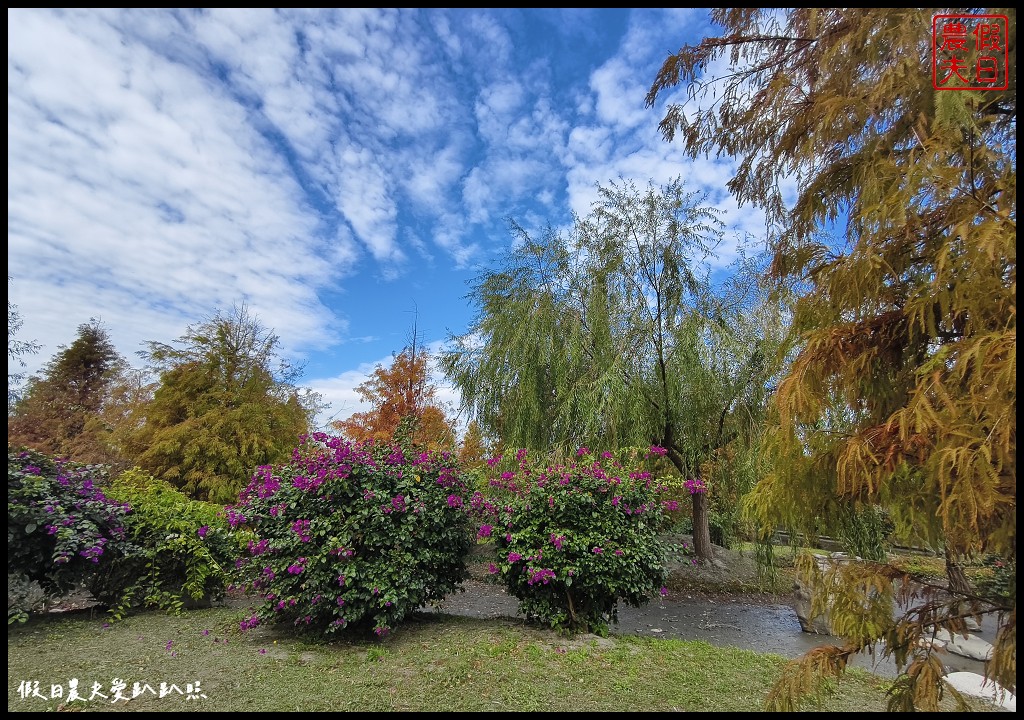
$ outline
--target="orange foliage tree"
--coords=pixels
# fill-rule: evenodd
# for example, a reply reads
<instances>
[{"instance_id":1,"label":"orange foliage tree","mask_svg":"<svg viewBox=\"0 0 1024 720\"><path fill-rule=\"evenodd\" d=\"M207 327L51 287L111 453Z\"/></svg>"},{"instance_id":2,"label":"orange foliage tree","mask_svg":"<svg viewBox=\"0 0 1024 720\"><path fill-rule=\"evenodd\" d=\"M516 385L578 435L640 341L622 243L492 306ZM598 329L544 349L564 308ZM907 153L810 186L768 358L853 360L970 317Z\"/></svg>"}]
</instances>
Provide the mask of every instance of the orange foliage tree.
<instances>
[{"instance_id":1,"label":"orange foliage tree","mask_svg":"<svg viewBox=\"0 0 1024 720\"><path fill-rule=\"evenodd\" d=\"M411 423L411 444L430 450L452 450L455 445L455 433L444 406L437 398L437 388L429 380L428 368L430 357L427 351L407 347L395 357L389 367L378 364L368 379L355 388L362 399L372 405L370 410L353 414L348 419L331 422L331 427L353 442L367 441L388 442L392 441L403 422Z\"/></svg>"}]
</instances>

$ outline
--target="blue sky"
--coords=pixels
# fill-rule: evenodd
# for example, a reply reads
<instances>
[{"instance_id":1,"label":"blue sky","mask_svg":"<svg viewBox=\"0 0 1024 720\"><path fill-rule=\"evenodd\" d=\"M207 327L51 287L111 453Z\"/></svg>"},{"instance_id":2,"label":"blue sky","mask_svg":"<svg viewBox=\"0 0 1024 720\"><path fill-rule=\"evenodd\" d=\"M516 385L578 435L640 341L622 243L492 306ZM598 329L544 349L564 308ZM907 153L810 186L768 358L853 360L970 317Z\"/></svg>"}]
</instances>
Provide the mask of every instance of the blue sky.
<instances>
[{"instance_id":1,"label":"blue sky","mask_svg":"<svg viewBox=\"0 0 1024 720\"><path fill-rule=\"evenodd\" d=\"M300 385L319 391L331 405L320 422L362 410L354 387L407 343L415 317L421 338L436 352L450 332L466 332L474 311L466 302L467 280L497 260L509 244L508 217L531 229L568 224L572 212L587 214L598 183L631 178L640 186L681 176L723 210L730 233L763 234L763 215L747 206L739 210L725 188L734 166L730 159L689 160L657 132L665 102L646 110L643 99L666 55L713 32L704 9L384 9L338 10L8 9L8 293L25 323L17 338L41 343L41 353L25 358L34 373L91 318L102 320L119 350L135 365L146 340L172 341L213 312L241 302L280 337L282 355L306 365ZM443 398L457 407L458 395L437 376ZM732 259L727 243L718 262Z\"/></svg>"}]
</instances>

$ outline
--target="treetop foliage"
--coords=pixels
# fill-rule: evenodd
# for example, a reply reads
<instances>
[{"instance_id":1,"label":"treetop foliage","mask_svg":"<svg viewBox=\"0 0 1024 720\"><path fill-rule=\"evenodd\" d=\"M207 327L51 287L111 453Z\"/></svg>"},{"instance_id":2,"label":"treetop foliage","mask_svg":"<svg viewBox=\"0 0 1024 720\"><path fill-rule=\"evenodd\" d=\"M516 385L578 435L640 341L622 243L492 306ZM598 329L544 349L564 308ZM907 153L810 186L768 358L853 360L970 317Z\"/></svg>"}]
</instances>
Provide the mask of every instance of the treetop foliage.
<instances>
[{"instance_id":1,"label":"treetop foliage","mask_svg":"<svg viewBox=\"0 0 1024 720\"><path fill-rule=\"evenodd\" d=\"M677 138L691 157L712 153L734 156L739 164L729 186L738 199L765 208L773 229L772 279L798 291L788 349L795 358L778 391L767 439L776 467L757 487L751 507L761 523L811 531L827 530L852 509L875 505L889 513L902 537L944 549L950 562L989 552L1015 562L1016 272L1016 85L1011 71L1009 90L944 92L933 89L930 64L932 9L716 9L712 15L722 34L683 48L665 61L646 98L649 106L680 84L686 87L686 102L669 101L659 127L668 141ZM894 687L893 706L933 706L942 684L925 689L930 653L909 652L907 681ZM1008 688L1015 689L1015 600L996 644L988 675ZM928 624L957 623L961 597L922 618L901 619L898 647L912 647ZM1009 16L1009 67L1015 67L1015 9L990 11ZM972 16L988 10L946 10ZM785 192L795 186L795 200L786 203Z\"/></svg>"}]
</instances>

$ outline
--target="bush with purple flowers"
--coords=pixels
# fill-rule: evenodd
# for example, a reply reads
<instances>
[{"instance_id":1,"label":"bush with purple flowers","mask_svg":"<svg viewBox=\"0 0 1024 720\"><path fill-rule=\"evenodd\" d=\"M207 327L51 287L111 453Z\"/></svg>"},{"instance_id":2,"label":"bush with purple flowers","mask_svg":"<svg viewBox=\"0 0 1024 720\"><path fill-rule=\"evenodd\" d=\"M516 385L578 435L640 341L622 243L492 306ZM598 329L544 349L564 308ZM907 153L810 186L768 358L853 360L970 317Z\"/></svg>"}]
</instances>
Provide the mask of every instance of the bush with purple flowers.
<instances>
[{"instance_id":1,"label":"bush with purple flowers","mask_svg":"<svg viewBox=\"0 0 1024 720\"><path fill-rule=\"evenodd\" d=\"M469 503L483 527L494 525L489 530L498 554L493 567L520 603L520 611L565 633L590 632L606 634L610 623L617 622L617 603L621 601L636 608L644 604L665 584L665 549L657 537L664 524L664 506L659 496L660 483L641 467L644 455L636 450L624 451L622 461L607 451L598 455L583 447L567 464L532 465L522 450L516 455L514 464L492 480L491 494L476 493ZM495 473L509 461L500 466L488 463Z\"/></svg>"},{"instance_id":2,"label":"bush with purple flowers","mask_svg":"<svg viewBox=\"0 0 1024 720\"><path fill-rule=\"evenodd\" d=\"M98 466L78 465L59 459L53 459L32 450L19 450L9 446L8 467L8 573L37 582L47 594L59 595L78 587L117 557L133 552L135 548L127 537L125 526L128 506L107 497L102 488L106 478L105 470Z\"/></svg>"},{"instance_id":3,"label":"bush with purple flowers","mask_svg":"<svg viewBox=\"0 0 1024 720\"><path fill-rule=\"evenodd\" d=\"M320 432L304 438L287 465L259 468L229 514L232 525L251 528L256 535L243 562L246 583L265 599L255 615L245 621L247 628L259 623L289 623L303 630L331 633L347 628L384 637L409 614L429 602L441 600L468 576L465 561L474 533L462 503L467 490L455 457L447 453L428 453L390 445L352 443Z\"/></svg>"}]
</instances>

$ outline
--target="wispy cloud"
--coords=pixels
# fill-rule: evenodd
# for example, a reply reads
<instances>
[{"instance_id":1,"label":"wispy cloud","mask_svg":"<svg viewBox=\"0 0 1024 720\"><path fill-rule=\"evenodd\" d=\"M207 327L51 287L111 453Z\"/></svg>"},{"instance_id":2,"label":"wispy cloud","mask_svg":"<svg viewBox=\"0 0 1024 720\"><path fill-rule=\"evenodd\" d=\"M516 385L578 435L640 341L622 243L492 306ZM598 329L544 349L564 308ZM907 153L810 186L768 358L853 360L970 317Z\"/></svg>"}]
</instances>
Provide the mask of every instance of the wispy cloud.
<instances>
[{"instance_id":1,"label":"wispy cloud","mask_svg":"<svg viewBox=\"0 0 1024 720\"><path fill-rule=\"evenodd\" d=\"M643 108L643 97L667 51L696 38L705 16L696 10L498 9L17 9L8 9L8 201L9 293L25 319L24 337L44 343L37 368L90 317L103 318L122 352L130 354L148 340L169 341L212 312L242 301L281 338L283 352L297 359L312 357L338 371L312 385L347 407L366 361L392 348L348 336L355 317L376 313L375 322L351 334L392 338L408 318L394 309L397 284L408 282L428 291L444 326L457 331L468 324L464 279L508 245L507 218L540 225L566 223L572 211L586 214L598 184L622 177L660 183L680 174L729 212L737 228L757 227L757 214L736 211L723 186L732 169L728 160L690 161L657 133L657 111Z\"/></svg>"}]
</instances>

